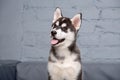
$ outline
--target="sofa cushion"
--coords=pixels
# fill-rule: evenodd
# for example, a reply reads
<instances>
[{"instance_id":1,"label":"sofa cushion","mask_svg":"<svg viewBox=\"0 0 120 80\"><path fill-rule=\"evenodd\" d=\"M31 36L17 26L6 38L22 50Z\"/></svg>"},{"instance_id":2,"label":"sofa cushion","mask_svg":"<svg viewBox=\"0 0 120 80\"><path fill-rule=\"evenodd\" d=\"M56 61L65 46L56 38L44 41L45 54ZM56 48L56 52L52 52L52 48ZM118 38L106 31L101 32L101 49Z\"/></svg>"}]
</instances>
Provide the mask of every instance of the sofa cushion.
<instances>
[{"instance_id":1,"label":"sofa cushion","mask_svg":"<svg viewBox=\"0 0 120 80\"><path fill-rule=\"evenodd\" d=\"M83 77L84 79L82 80L120 80L120 63L118 62L104 62L106 63L94 62L96 63L93 62L89 63L84 63L83 66Z\"/></svg>"},{"instance_id":2,"label":"sofa cushion","mask_svg":"<svg viewBox=\"0 0 120 80\"><path fill-rule=\"evenodd\" d=\"M8 60L0 60L0 80L16 80L16 66L19 62L20 61Z\"/></svg>"},{"instance_id":3,"label":"sofa cushion","mask_svg":"<svg viewBox=\"0 0 120 80\"><path fill-rule=\"evenodd\" d=\"M93 62L85 62L82 64L83 80L120 80L120 65L119 61L118 63L110 62L112 63L106 62L107 63ZM48 80L47 77L47 62L21 62L23 63L19 63L17 66L17 73L18 71L17 79L20 80Z\"/></svg>"},{"instance_id":4,"label":"sofa cushion","mask_svg":"<svg viewBox=\"0 0 120 80\"><path fill-rule=\"evenodd\" d=\"M19 63L17 66L17 80L47 80L47 62L21 62L23 63Z\"/></svg>"}]
</instances>

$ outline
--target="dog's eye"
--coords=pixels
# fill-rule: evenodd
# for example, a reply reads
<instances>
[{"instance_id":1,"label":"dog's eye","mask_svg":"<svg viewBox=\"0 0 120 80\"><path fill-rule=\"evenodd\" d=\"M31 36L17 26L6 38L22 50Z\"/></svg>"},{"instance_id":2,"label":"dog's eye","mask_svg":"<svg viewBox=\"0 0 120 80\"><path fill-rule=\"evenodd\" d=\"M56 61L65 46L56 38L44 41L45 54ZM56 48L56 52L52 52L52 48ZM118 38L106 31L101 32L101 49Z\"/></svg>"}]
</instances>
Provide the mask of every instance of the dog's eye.
<instances>
[{"instance_id":1,"label":"dog's eye","mask_svg":"<svg viewBox=\"0 0 120 80\"><path fill-rule=\"evenodd\" d=\"M56 25L52 25L53 30L55 27L56 29Z\"/></svg>"},{"instance_id":2,"label":"dog's eye","mask_svg":"<svg viewBox=\"0 0 120 80\"><path fill-rule=\"evenodd\" d=\"M62 27L62 30L65 31L67 30L67 27Z\"/></svg>"}]
</instances>

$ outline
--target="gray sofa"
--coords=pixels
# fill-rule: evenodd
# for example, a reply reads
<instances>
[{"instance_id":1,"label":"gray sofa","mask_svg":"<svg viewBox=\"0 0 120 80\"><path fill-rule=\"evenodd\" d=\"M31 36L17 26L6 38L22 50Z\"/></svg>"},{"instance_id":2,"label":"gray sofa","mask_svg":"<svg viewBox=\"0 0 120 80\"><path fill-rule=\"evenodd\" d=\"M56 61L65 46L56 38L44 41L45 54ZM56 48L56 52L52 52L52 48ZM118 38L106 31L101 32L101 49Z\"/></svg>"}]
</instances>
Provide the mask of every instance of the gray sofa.
<instances>
[{"instance_id":1,"label":"gray sofa","mask_svg":"<svg viewBox=\"0 0 120 80\"><path fill-rule=\"evenodd\" d=\"M0 60L0 80L18 80L16 79L17 77L17 71L16 67L18 63L21 63L19 61L9 60Z\"/></svg>"},{"instance_id":2,"label":"gray sofa","mask_svg":"<svg viewBox=\"0 0 120 80\"><path fill-rule=\"evenodd\" d=\"M47 80L47 62L42 61L40 62L24 62L9 60L0 60L0 80ZM95 63L89 62L90 63L84 62L83 63L82 67L83 69L83 80L120 80L120 65L119 61L118 63L101 63L93 62Z\"/></svg>"}]
</instances>

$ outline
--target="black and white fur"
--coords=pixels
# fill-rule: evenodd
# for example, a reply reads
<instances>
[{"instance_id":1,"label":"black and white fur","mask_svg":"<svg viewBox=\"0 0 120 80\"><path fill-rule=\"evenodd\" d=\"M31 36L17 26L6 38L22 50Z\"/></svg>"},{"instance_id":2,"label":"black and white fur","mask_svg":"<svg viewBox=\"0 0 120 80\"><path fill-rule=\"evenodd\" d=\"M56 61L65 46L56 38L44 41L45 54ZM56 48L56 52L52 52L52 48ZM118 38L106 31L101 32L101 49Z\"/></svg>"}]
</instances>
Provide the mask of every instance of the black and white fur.
<instances>
[{"instance_id":1,"label":"black and white fur","mask_svg":"<svg viewBox=\"0 0 120 80\"><path fill-rule=\"evenodd\" d=\"M56 8L55 13L54 11L54 15L53 22L51 32L51 48L49 56L48 67L48 80L82 80L82 74L81 63L80 52L76 44L77 33L80 27L81 23L82 15L81 13L76 15L71 19L66 17L63 17L61 12L60 8Z\"/></svg>"}]
</instances>

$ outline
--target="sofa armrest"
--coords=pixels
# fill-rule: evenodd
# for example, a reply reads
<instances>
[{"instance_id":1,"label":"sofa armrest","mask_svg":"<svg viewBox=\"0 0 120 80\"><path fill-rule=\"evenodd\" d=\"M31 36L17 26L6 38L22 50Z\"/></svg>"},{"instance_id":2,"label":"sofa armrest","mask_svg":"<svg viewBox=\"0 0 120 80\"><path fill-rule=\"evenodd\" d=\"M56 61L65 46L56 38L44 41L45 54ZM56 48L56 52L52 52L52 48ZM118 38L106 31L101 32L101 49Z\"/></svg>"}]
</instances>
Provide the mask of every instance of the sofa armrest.
<instances>
[{"instance_id":1,"label":"sofa armrest","mask_svg":"<svg viewBox=\"0 0 120 80\"><path fill-rule=\"evenodd\" d=\"M91 63L93 62L89 63L84 63L83 66L83 76L84 80L120 80L120 63L118 62L107 62L103 63L97 62L93 63L95 62Z\"/></svg>"},{"instance_id":2,"label":"sofa armrest","mask_svg":"<svg viewBox=\"0 0 120 80\"><path fill-rule=\"evenodd\" d=\"M17 80L47 80L47 62L21 62L23 63L19 63L17 66Z\"/></svg>"},{"instance_id":3,"label":"sofa armrest","mask_svg":"<svg viewBox=\"0 0 120 80\"><path fill-rule=\"evenodd\" d=\"M8 60L0 60L0 80L16 80L16 66L19 62L20 61Z\"/></svg>"}]
</instances>

